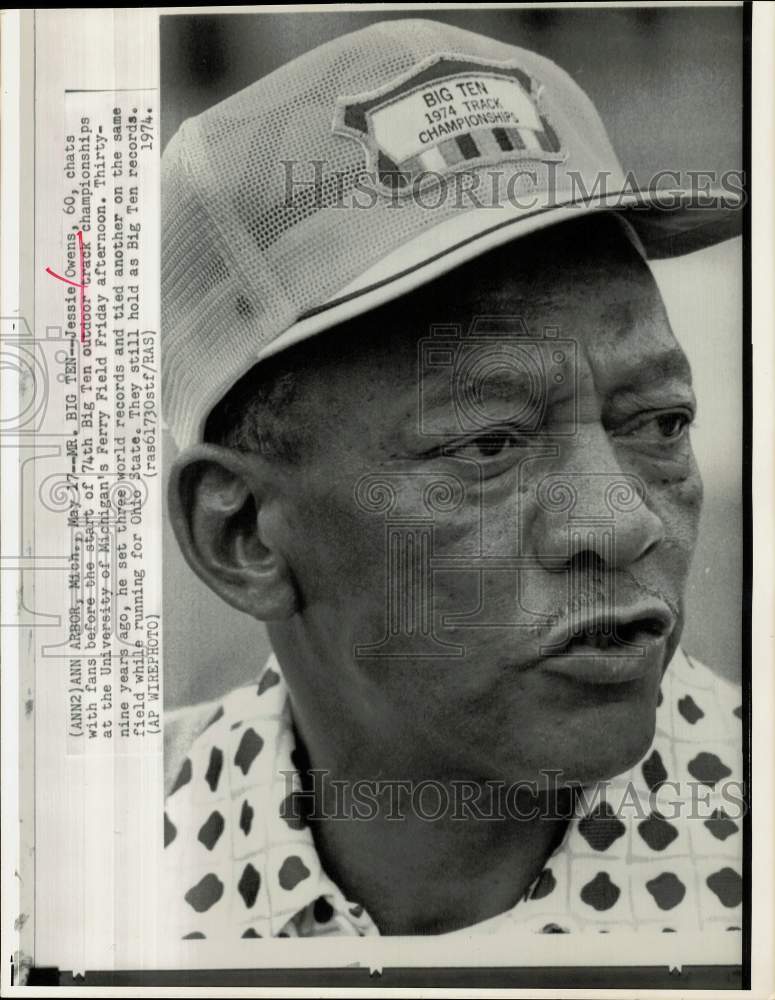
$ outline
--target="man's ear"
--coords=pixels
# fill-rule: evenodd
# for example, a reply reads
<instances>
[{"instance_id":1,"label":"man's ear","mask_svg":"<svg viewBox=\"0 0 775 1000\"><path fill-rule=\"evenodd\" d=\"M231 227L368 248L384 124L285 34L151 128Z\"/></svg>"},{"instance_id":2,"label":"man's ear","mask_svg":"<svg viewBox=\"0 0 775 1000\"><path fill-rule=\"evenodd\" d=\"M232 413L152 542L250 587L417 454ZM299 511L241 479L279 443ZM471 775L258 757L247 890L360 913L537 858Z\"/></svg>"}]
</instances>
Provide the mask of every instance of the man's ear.
<instances>
[{"instance_id":1,"label":"man's ear","mask_svg":"<svg viewBox=\"0 0 775 1000\"><path fill-rule=\"evenodd\" d=\"M298 593L290 568L276 541L276 504L269 505L268 488L272 480L272 471L263 458L214 445L202 444L188 449L178 456L171 471L168 494L169 512L176 537L185 558L194 571L211 589L232 606L262 621L287 620L298 610Z\"/></svg>"}]
</instances>

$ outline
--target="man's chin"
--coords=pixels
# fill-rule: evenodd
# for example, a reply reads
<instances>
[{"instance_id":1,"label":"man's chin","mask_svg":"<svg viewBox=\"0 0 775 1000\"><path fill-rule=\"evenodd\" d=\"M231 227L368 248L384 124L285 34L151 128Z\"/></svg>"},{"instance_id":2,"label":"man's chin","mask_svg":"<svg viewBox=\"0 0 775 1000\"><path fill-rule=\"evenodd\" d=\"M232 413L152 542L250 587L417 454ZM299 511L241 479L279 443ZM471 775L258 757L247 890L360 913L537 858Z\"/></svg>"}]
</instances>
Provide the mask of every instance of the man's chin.
<instances>
[{"instance_id":1,"label":"man's chin","mask_svg":"<svg viewBox=\"0 0 775 1000\"><path fill-rule=\"evenodd\" d=\"M646 756L654 738L654 724L652 719L650 726L642 724L624 733L611 733L591 741L591 745L580 747L575 755L568 751L563 755L565 759L563 767L547 767L544 772L549 775L555 774L556 778L550 779L558 784L571 786L609 780L627 772L634 767Z\"/></svg>"}]
</instances>

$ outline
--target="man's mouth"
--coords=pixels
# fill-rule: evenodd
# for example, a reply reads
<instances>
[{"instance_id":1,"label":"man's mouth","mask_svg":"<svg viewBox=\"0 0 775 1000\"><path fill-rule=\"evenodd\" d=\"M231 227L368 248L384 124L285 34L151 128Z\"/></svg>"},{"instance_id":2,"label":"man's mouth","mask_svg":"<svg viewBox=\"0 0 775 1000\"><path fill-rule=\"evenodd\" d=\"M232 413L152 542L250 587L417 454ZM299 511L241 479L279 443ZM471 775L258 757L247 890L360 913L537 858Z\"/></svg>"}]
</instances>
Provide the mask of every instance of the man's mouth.
<instances>
[{"instance_id":1,"label":"man's mouth","mask_svg":"<svg viewBox=\"0 0 775 1000\"><path fill-rule=\"evenodd\" d=\"M676 626L677 615L666 603L651 598L630 605L606 607L572 612L553 625L544 636L541 645L542 652L550 655L554 652L561 654L574 644L581 644L595 649L624 648L643 642L650 643L668 636Z\"/></svg>"},{"instance_id":2,"label":"man's mouth","mask_svg":"<svg viewBox=\"0 0 775 1000\"><path fill-rule=\"evenodd\" d=\"M573 632L558 651L558 656L575 650L592 649L603 652L609 652L614 655L618 652L627 652L642 646L649 645L665 637L672 631L672 623L663 617L645 615L628 621L614 620L603 623L592 622Z\"/></svg>"},{"instance_id":3,"label":"man's mouth","mask_svg":"<svg viewBox=\"0 0 775 1000\"><path fill-rule=\"evenodd\" d=\"M582 621L566 622L564 631L555 628L541 646L542 669L549 673L591 684L617 684L640 679L658 666L665 641L675 628L676 617L666 605L620 609L606 615L589 617Z\"/></svg>"}]
</instances>

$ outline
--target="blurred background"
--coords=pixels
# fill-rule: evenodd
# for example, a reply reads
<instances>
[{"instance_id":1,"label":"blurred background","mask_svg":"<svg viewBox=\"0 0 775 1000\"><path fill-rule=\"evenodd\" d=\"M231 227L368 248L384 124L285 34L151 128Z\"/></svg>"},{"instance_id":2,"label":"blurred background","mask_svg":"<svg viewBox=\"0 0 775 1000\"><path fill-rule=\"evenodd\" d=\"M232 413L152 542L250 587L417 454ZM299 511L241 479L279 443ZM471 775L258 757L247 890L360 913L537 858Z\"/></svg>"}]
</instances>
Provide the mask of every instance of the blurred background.
<instances>
[{"instance_id":1,"label":"blurred background","mask_svg":"<svg viewBox=\"0 0 775 1000\"><path fill-rule=\"evenodd\" d=\"M161 20L162 141L165 145L183 121L250 84L296 56L332 38L380 20L419 15L449 23L537 51L565 68L592 98L622 163L644 181L658 170L728 171L742 168L743 79L742 75L743 7L689 7L499 10L320 12L162 15ZM742 554L741 453L742 415L742 248L740 239L683 258L653 265L674 329L693 366L699 409L693 440L705 484L705 508L690 582L684 647L728 678L740 678ZM218 600L189 570L164 519L164 611L165 705L167 709L216 697L256 675L270 650L263 627ZM165 471L175 456L175 445L166 433L163 441Z\"/></svg>"}]
</instances>

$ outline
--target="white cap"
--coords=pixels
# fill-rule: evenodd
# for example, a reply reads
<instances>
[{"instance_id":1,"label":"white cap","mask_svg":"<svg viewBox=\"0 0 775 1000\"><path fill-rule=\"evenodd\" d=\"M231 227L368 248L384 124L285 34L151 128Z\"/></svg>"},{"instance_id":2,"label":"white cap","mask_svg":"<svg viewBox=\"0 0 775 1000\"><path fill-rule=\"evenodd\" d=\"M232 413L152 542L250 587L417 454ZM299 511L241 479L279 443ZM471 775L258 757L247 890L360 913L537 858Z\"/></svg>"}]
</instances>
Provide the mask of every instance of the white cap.
<instances>
[{"instance_id":1,"label":"white cap","mask_svg":"<svg viewBox=\"0 0 775 1000\"><path fill-rule=\"evenodd\" d=\"M625 214L651 258L684 254L736 234L742 225L736 198L718 193L697 195L634 190L621 167L593 103L562 69L536 53L431 20L400 20L374 24L307 53L183 125L164 151L162 173L162 362L165 417L179 448L200 441L207 415L233 384L261 359L392 299L501 244L589 212L614 211Z\"/></svg>"}]
</instances>

